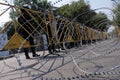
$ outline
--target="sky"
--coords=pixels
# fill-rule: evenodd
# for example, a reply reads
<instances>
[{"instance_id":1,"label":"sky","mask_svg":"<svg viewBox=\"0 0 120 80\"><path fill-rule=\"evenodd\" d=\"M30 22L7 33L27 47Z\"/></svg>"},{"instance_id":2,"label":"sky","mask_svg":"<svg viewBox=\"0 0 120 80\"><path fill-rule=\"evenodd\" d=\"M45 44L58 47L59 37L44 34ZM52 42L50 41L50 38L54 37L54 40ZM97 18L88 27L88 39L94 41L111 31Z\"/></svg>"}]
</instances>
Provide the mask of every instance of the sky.
<instances>
[{"instance_id":1,"label":"sky","mask_svg":"<svg viewBox=\"0 0 120 80\"><path fill-rule=\"evenodd\" d=\"M114 2L110 1L112 0L88 0L90 5L91 5L91 9L95 9L103 7L106 7L112 9L113 5ZM113 17L110 15L112 15L112 11L108 9L101 9L96 11L97 12L101 11L105 13L106 13L106 14L109 18Z\"/></svg>"},{"instance_id":2,"label":"sky","mask_svg":"<svg viewBox=\"0 0 120 80\"><path fill-rule=\"evenodd\" d=\"M7 10L8 6L5 6L0 4L0 5L0 28L2 24L3 25L6 21L9 21L9 13L8 15L9 11L5 12L2 16L1 14L4 10L5 11L6 8ZM0 0L0 3L3 2L1 3L6 3L2 0Z\"/></svg>"},{"instance_id":3,"label":"sky","mask_svg":"<svg viewBox=\"0 0 120 80\"><path fill-rule=\"evenodd\" d=\"M104 7L112 8L112 3L114 3L110 0L84 0L89 3L91 7L91 9L95 9L99 8ZM79 1L77 0L62 0L59 2L58 3L59 0L49 0L47 1L51 1L54 7L55 6L60 7L61 6L72 2L73 1ZM5 15L0 16L0 27L1 25L2 24L7 21L11 19L9 19L9 13L8 15L9 12L9 11L4 14ZM103 9L105 10L102 9L97 11L97 12L101 11L106 13L108 17L111 17L111 11L106 9L107 10ZM0 3L0 14L5 10L2 10L8 8L5 6L2 6ZM13 1L11 0L6 0L10 3ZM5 2L5 0L0 0L0 2ZM54 4L55 3L57 4Z\"/></svg>"}]
</instances>

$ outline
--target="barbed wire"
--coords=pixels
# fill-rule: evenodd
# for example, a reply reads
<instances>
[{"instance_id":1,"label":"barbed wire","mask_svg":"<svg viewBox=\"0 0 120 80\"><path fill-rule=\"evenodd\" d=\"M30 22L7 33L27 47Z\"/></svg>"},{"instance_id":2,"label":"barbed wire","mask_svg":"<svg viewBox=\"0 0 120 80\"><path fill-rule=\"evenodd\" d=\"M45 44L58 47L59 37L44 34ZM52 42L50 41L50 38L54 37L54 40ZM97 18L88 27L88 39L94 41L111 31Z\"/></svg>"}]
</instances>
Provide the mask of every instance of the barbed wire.
<instances>
[{"instance_id":1,"label":"barbed wire","mask_svg":"<svg viewBox=\"0 0 120 80\"><path fill-rule=\"evenodd\" d=\"M79 72L81 72L81 73L84 72L84 73L89 73L86 70L83 70L80 68L78 64L80 63L76 61L76 59L77 57L74 57L74 55L70 53L72 52L75 53L76 50L74 51L72 49L67 49L66 47L65 51L68 55L71 56L72 60L79 71ZM22 47L23 46L24 42L21 44L21 46L19 47L19 50L18 50L18 55L15 55L16 59L18 63L20 68L21 66L22 70L24 70L27 71L27 73L29 74L29 71L28 71L25 69L21 59L20 59L20 54L19 55L20 51L21 51ZM12 69L17 69L7 64L6 64L6 62L4 61L5 59L3 61L4 65L1 71L0 71L2 75L2 72L3 72L5 66L6 66ZM114 66L113 68L111 68L111 70L115 70L116 68L119 68L120 66L119 65ZM100 46L100 45L103 45L103 43L100 44L95 46L94 46L94 49ZM108 46L108 44L111 44L111 42L108 42L107 44L104 44L104 45L106 45L106 46L111 48L111 46ZM30 75L32 78L35 78L35 76L34 75ZM93 48L91 48L88 51L92 50ZM101 56L100 54L99 56L96 56L97 59L99 56ZM118 40L116 44L120 42ZM91 46L88 46L85 49L86 49ZM58 3L59 1L62 1L62 0L59 0L58 2L55 3ZM38 58L38 61L41 60ZM112 46L112 48L116 46ZM90 60L94 59L95 57ZM75 36L72 34L72 36ZM22 72L21 72L21 75L22 75ZM105 53L106 51L104 50ZM73 26L72 24L71 26ZM65 48L66 46L64 46ZM94 53L93 51L92 53ZM85 53L86 55L87 53ZM103 57L104 55L102 55ZM33 30L34 33L34 30ZM84 45L82 46L83 47ZM113 52L110 52L113 53ZM28 37L29 37L30 35ZM95 55L97 55L95 54ZM107 48L108 49L108 48ZM99 50L99 49L98 49ZM113 50L113 49L112 49ZM87 50L86 50L87 51ZM114 50L115 51L115 50ZM109 53L109 52L108 52ZM107 54L106 54L107 55ZM79 57L80 58L80 57ZM96 72L97 73L97 72Z\"/></svg>"},{"instance_id":2,"label":"barbed wire","mask_svg":"<svg viewBox=\"0 0 120 80\"><path fill-rule=\"evenodd\" d=\"M55 5L63 1L64 0L58 0L52 3L54 4L51 5Z\"/></svg>"}]
</instances>

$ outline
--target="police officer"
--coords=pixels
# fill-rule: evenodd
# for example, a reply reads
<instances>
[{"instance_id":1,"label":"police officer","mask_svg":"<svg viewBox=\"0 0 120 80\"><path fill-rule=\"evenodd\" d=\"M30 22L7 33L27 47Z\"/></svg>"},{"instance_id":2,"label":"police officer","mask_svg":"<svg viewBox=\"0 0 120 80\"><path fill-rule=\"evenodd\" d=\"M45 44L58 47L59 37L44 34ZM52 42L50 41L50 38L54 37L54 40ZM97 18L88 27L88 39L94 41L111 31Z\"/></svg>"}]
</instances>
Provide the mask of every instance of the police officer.
<instances>
[{"instance_id":1,"label":"police officer","mask_svg":"<svg viewBox=\"0 0 120 80\"><path fill-rule=\"evenodd\" d=\"M24 27L25 29L21 29L20 33L21 32L22 36L24 39L27 39L27 40L30 43L30 45L34 45L34 40L33 37L29 36L30 35L29 33L31 33L32 35L35 35L33 34L33 29L32 26L30 24L34 22L31 17L25 9L30 9L30 5L28 5L26 4L26 5L24 5L22 9L20 9L22 14L23 14L18 18L18 21L22 25L22 27ZM38 57L40 55L36 54L35 47L31 47L32 55L33 55L33 57ZM28 48L24 48L25 55L26 59L30 59L30 57L28 53ZM27 31L24 30L27 30ZM23 8L25 8L23 9ZM29 31L27 32L27 31ZM30 32L28 33L28 32Z\"/></svg>"}]
</instances>

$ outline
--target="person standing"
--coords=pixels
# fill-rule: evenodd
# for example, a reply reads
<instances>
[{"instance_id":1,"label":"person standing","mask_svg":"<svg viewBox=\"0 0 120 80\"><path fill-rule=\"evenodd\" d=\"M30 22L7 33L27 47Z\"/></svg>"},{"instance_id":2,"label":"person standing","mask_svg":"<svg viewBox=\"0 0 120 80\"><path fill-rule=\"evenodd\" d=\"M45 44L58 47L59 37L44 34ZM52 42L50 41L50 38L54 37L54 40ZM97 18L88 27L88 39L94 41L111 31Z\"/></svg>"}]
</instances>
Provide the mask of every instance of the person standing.
<instances>
[{"instance_id":1,"label":"person standing","mask_svg":"<svg viewBox=\"0 0 120 80\"><path fill-rule=\"evenodd\" d=\"M21 29L20 33L21 32L23 38L26 39L30 43L30 45L34 45L35 43L34 43L34 40L32 36L29 36L31 34L34 35L32 26L30 25L31 23L35 22L32 20L31 16L28 13L25 9L30 9L29 5L24 5L23 8L20 9L21 13L23 15L19 16L18 21L22 25L22 27L24 27L25 29ZM36 54L35 47L30 47L31 50L32 52L32 55L33 57L37 57L41 55ZM30 59L30 57L28 53L30 53L28 52L29 49L28 48L24 48L25 55L26 59ZM28 30L26 31L26 30ZM27 31L29 31L27 32ZM28 32L30 32L28 33ZM29 34L29 33L31 33ZM24 9L23 9L24 8Z\"/></svg>"}]
</instances>

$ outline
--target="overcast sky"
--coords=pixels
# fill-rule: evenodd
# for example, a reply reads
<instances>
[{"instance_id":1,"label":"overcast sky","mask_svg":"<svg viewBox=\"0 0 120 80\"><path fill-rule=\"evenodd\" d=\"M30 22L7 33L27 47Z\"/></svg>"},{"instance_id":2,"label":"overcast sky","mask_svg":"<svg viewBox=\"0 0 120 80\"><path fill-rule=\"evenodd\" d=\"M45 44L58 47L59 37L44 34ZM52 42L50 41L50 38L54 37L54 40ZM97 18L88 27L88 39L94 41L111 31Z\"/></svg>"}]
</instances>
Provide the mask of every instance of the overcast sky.
<instances>
[{"instance_id":1,"label":"overcast sky","mask_svg":"<svg viewBox=\"0 0 120 80\"><path fill-rule=\"evenodd\" d=\"M112 3L114 3L110 0L84 0L89 3L91 7L91 9L95 9L99 8L104 7L112 8ZM77 0L61 0L61 2L58 2L58 0L49 0L47 1L52 1L52 2L54 5L55 6L59 7L60 6L70 3L73 1L79 1ZM2 23L3 23L9 20L9 15L7 11L4 15L0 16L0 26L1 24ZM104 10L106 9L102 10L104 9L97 11L97 12L101 11L105 12L108 16L109 18L111 14L111 11L109 10ZM2 6L0 3L0 13L1 13L5 10L2 10L8 8L6 6ZM10 3L13 1L11 0L6 0ZM0 0L0 2L5 2L5 0ZM56 4L54 4L55 2Z\"/></svg>"}]
</instances>

